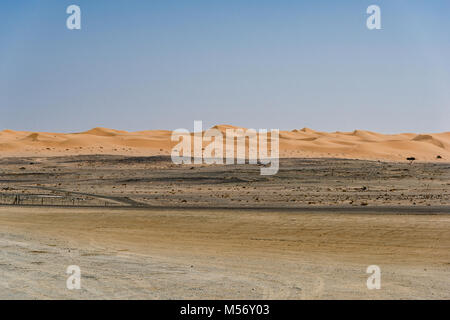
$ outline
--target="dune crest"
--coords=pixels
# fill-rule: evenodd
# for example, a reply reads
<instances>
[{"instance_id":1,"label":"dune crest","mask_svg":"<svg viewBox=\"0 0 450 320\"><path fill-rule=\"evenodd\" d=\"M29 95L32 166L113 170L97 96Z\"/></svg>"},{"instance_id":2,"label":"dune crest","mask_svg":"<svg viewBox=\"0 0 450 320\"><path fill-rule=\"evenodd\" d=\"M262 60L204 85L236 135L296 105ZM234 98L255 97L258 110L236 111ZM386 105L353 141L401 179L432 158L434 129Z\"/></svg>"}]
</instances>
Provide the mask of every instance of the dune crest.
<instances>
[{"instance_id":1,"label":"dune crest","mask_svg":"<svg viewBox=\"0 0 450 320\"><path fill-rule=\"evenodd\" d=\"M99 127L95 127L97 128L94 128L84 132L79 133L82 134L87 134L101 136L115 136L121 134L125 134L129 133L126 131L122 131L111 129Z\"/></svg>"},{"instance_id":2,"label":"dune crest","mask_svg":"<svg viewBox=\"0 0 450 320\"><path fill-rule=\"evenodd\" d=\"M406 161L406 157L414 157L419 161L448 161L450 157L450 132L436 133L420 133L384 134L362 130L355 130L351 132L321 132L305 128L288 131L280 131L280 157L319 158L341 158L392 161ZM103 154L139 156L170 155L172 149L179 141L171 141L171 131L165 130L149 130L133 132L98 127L87 131L76 133L55 133L6 130L0 131L0 153L2 157L21 156L57 156L87 154ZM217 125L212 128L225 133L227 129L246 129L230 125Z\"/></svg>"},{"instance_id":3,"label":"dune crest","mask_svg":"<svg viewBox=\"0 0 450 320\"><path fill-rule=\"evenodd\" d=\"M236 130L241 129L246 130L246 128L234 126L232 125L216 125L211 128L211 129L215 129L221 131L223 133L225 133L227 129Z\"/></svg>"},{"instance_id":4,"label":"dune crest","mask_svg":"<svg viewBox=\"0 0 450 320\"><path fill-rule=\"evenodd\" d=\"M300 132L309 133L316 133L316 131L312 129L305 127L299 130Z\"/></svg>"},{"instance_id":5,"label":"dune crest","mask_svg":"<svg viewBox=\"0 0 450 320\"><path fill-rule=\"evenodd\" d=\"M416 141L418 141L430 143L439 147L445 149L445 146L443 142L436 138L431 135L419 134L421 135L418 135L411 140Z\"/></svg>"}]
</instances>

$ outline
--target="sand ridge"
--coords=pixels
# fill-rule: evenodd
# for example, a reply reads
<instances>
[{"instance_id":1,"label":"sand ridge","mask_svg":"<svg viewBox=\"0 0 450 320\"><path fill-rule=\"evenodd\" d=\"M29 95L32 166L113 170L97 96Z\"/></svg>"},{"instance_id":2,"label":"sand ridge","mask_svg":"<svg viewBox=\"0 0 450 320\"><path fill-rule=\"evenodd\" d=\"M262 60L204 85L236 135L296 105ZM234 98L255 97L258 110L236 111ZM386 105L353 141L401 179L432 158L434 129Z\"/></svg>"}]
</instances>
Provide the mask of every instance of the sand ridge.
<instances>
[{"instance_id":1,"label":"sand ridge","mask_svg":"<svg viewBox=\"0 0 450 320\"><path fill-rule=\"evenodd\" d=\"M280 157L285 158L299 157L306 158L342 158L372 160L405 161L407 157L413 157L420 161L445 161L450 158L450 132L436 133L418 133L384 134L362 130L355 130L351 132L321 132L306 128L287 131L280 131ZM148 156L159 155L169 155L177 141L171 141L172 130L151 130L132 132L97 127L87 131L76 133L60 133L38 132L6 130L0 131L0 152L3 157L14 156L45 156L102 154ZM219 130L224 133L226 129L235 129L239 127L228 125L217 125L212 128Z\"/></svg>"}]
</instances>

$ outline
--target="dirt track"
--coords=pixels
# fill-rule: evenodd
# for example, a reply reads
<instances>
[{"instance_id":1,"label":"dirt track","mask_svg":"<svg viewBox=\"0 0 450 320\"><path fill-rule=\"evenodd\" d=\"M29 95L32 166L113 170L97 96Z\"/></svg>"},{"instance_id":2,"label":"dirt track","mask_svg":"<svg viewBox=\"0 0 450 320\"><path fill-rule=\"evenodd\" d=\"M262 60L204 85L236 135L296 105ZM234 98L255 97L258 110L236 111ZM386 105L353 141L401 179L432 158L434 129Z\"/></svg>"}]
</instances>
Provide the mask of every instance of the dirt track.
<instances>
[{"instance_id":1,"label":"dirt track","mask_svg":"<svg viewBox=\"0 0 450 320\"><path fill-rule=\"evenodd\" d=\"M0 158L0 204L33 204L77 206L138 206L195 208L199 207L210 208L228 207L233 208L253 207L262 209L266 208L363 207L450 207L450 164L445 162L437 163L397 163L335 159L281 159L280 170L276 176L261 176L257 165L225 165L219 166L197 165L174 165L168 157L81 156L46 158Z\"/></svg>"}]
</instances>

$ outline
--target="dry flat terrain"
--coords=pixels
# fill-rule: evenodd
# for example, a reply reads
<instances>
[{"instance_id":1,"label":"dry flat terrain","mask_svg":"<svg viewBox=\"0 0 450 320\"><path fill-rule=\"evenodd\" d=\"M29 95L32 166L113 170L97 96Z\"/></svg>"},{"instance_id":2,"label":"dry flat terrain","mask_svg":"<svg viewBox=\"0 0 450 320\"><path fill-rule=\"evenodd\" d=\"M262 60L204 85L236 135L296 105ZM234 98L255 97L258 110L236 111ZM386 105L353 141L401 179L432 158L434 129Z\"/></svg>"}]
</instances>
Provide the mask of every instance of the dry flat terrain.
<instances>
[{"instance_id":1,"label":"dry flat terrain","mask_svg":"<svg viewBox=\"0 0 450 320\"><path fill-rule=\"evenodd\" d=\"M0 244L0 298L121 298L144 299L210 298L325 299L331 298L372 299L450 298L450 165L446 163L398 163L371 161L325 159L282 159L279 173L274 176L259 176L259 166L174 166L167 157L99 156L4 158L0 160ZM81 291L66 290L66 267L77 264L82 270ZM367 290L366 267L377 264L381 269L381 290Z\"/></svg>"},{"instance_id":2,"label":"dry flat terrain","mask_svg":"<svg viewBox=\"0 0 450 320\"><path fill-rule=\"evenodd\" d=\"M369 299L450 298L450 215L423 215L369 214L350 214L233 210L171 210L38 208L2 207L0 211L0 298L80 298L191 299L247 298L288 299L334 298ZM65 269L70 265L79 265L82 273L82 289L78 291L67 291ZM366 267L375 263L382 269L381 290L368 290L366 286Z\"/></svg>"}]
</instances>

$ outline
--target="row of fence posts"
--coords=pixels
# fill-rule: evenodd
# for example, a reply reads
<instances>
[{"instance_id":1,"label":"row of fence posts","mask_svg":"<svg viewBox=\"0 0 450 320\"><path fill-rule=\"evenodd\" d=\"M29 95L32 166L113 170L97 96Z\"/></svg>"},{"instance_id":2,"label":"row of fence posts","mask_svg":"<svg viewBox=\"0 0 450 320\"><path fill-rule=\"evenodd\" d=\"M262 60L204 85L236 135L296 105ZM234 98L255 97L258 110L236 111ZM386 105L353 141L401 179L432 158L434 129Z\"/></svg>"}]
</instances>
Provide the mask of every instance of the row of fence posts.
<instances>
[{"instance_id":1,"label":"row of fence posts","mask_svg":"<svg viewBox=\"0 0 450 320\"><path fill-rule=\"evenodd\" d=\"M13 195L13 199L12 202L8 199L12 197L9 195L6 196L2 195L1 197L0 204L8 204L17 205L26 204L25 202L26 196L22 197L20 196L22 195L15 194L17 195ZM31 201L32 202L27 204L33 204L31 205L38 204L44 205L44 198L43 196L40 200L36 201L35 202L33 198ZM75 199L72 199L72 205L75 205Z\"/></svg>"},{"instance_id":2,"label":"row of fence posts","mask_svg":"<svg viewBox=\"0 0 450 320\"><path fill-rule=\"evenodd\" d=\"M2 195L1 194L0 203L1 204L8 204L17 205L26 204L25 202L26 196L22 197L18 194L15 195ZM71 206L75 206L75 199L73 198L68 201L73 205ZM44 205L44 197L42 197L40 202L40 205ZM34 204L39 204L39 200L38 203L36 203L33 199L30 204L34 205ZM105 200L104 204L105 208L108 204ZM12 203L10 199L13 196L13 198ZM61 204L65 204L63 200ZM48 204L51 205L51 203Z\"/></svg>"}]
</instances>

